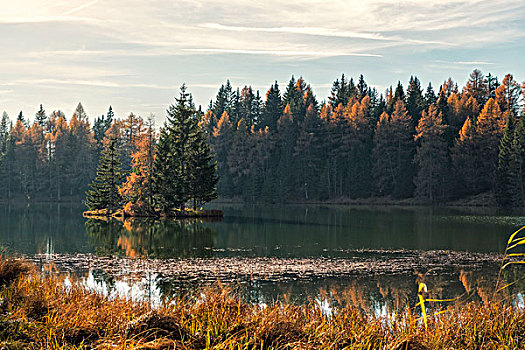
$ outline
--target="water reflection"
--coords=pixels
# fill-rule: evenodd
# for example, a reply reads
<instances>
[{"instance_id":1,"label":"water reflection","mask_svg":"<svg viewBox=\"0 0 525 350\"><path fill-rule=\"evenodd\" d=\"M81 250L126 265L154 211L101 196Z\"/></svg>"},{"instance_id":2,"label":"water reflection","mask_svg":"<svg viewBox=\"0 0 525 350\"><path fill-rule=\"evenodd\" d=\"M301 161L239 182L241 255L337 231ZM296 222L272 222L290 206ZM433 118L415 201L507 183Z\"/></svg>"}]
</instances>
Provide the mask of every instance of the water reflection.
<instances>
[{"instance_id":1,"label":"water reflection","mask_svg":"<svg viewBox=\"0 0 525 350\"><path fill-rule=\"evenodd\" d=\"M190 237L191 228L180 227L173 223L159 224L135 221L127 233L122 223L91 225L82 216L83 206L45 205L40 204L27 206L0 206L0 244L12 252L25 254L46 253L86 253L93 252L115 254L121 237L120 246L131 245L138 256L160 254L161 247L174 245L170 240L180 237L180 244L190 247L193 252L174 249L172 257L176 257L179 251L183 256L196 255L209 256L211 248L213 256L262 256L295 257L346 256L349 250L364 249L456 250L482 252L503 252L509 234L525 223L525 217L496 211L435 208L359 207L327 206L271 206L213 205L225 212L224 222L199 224L197 237ZM126 242L127 238L134 239L134 243ZM200 232L208 228L214 232ZM169 249L161 256L169 256Z\"/></svg>"},{"instance_id":2,"label":"water reflection","mask_svg":"<svg viewBox=\"0 0 525 350\"><path fill-rule=\"evenodd\" d=\"M497 275L497 269L482 269L473 271L460 270L449 274L424 276L420 274L390 276L384 275L348 278L335 278L280 281L256 280L240 280L233 283L220 284L221 288L227 287L246 302L264 305L281 301L286 303L301 304L312 302L320 303L327 312L333 308L349 305L353 305L367 312L379 315L389 315L397 311L402 311L407 307L413 307L417 302L417 286L420 281L426 283L429 289L428 299L456 299L450 302L427 304L429 310L470 302L482 303L494 299L494 291ZM181 295L198 297L204 288L210 287L210 284L200 284L193 281L171 281L169 277L154 273L149 273L133 276L132 275L117 279L100 271L92 270L81 277L81 283L89 289L111 297L116 296L137 300L147 300L154 305L160 305L164 299ZM521 280L499 293L499 298L508 300L518 307L523 307L523 295L525 291L525 283ZM504 275L504 280L508 283L513 282L515 270ZM216 282L211 288L217 288Z\"/></svg>"},{"instance_id":3,"label":"water reflection","mask_svg":"<svg viewBox=\"0 0 525 350\"><path fill-rule=\"evenodd\" d=\"M167 258L176 257L181 258L198 256L202 257L211 256L212 252L210 248L215 245L215 231L209 227L205 227L199 222L195 220L168 221L134 220L119 221L115 220L104 220L88 219L86 223L86 232L90 243L98 254L107 255L123 255L133 258Z\"/></svg>"},{"instance_id":4,"label":"water reflection","mask_svg":"<svg viewBox=\"0 0 525 350\"><path fill-rule=\"evenodd\" d=\"M213 205L225 212L224 222L166 221L157 222L138 220L121 222L113 220L104 221L86 220L82 217L83 206L63 206L50 204L13 207L0 207L0 245L10 252L28 255L47 254L52 258L53 254L97 254L101 256L124 256L134 258L179 259L194 262L197 258L216 259L219 266L224 257L246 257L252 264L255 257L266 259L270 257L300 259L324 257L354 259L356 250L441 250L479 252L503 252L510 233L525 223L525 218L519 214L500 213L496 211L435 208L357 207L319 206L271 206ZM382 313L415 304L417 295L417 283L422 281L427 284L434 298L446 299L461 296L480 302L490 299L495 283L497 267L482 269L464 267L434 275L422 271L403 275L386 272L380 275L293 279L286 280L240 279L231 285L249 302L268 303L275 299L294 302L317 301L321 303L352 303L366 310ZM138 296L160 301L161 297L196 291L208 281L192 279L173 281L168 274L162 275L153 268L142 275L117 277L100 270L92 270L87 275L83 269L77 269L87 285L97 290L124 296ZM523 280L504 291L523 304ZM523 272L518 269L509 269L505 274L505 280L510 283L523 278Z\"/></svg>"}]
</instances>

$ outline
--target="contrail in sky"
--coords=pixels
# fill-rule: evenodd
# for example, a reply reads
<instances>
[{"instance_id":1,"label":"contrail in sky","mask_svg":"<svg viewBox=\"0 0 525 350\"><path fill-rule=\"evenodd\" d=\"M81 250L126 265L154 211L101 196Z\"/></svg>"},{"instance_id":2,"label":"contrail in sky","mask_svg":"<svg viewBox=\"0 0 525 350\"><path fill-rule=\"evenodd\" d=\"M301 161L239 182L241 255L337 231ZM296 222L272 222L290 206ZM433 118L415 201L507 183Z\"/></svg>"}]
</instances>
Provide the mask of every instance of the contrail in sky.
<instances>
[{"instance_id":1,"label":"contrail in sky","mask_svg":"<svg viewBox=\"0 0 525 350\"><path fill-rule=\"evenodd\" d=\"M73 13L85 8L93 5L99 1L100 0L94 0L92 1L87 3L62 13L63 16L72 14Z\"/></svg>"}]
</instances>

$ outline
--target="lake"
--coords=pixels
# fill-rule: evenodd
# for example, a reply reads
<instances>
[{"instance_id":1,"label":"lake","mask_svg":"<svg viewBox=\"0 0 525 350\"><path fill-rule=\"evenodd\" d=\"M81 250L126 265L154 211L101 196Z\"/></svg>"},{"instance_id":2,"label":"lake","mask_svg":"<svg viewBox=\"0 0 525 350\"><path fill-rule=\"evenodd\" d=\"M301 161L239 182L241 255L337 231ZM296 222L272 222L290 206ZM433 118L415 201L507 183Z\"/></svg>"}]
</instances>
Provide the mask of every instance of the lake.
<instances>
[{"instance_id":1,"label":"lake","mask_svg":"<svg viewBox=\"0 0 525 350\"><path fill-rule=\"evenodd\" d=\"M125 222L88 220L82 217L83 207L51 204L0 208L0 243L7 254L20 254L32 259L44 269L51 264L63 273L75 274L87 287L106 293L159 302L162 297L182 292L190 293L199 287L216 284L218 280L239 292L242 297L253 302L267 303L277 299L295 302L353 303L378 314L416 303L418 282L425 282L434 297L483 300L491 296L499 268L498 254L504 252L509 234L525 224L525 216L484 209L365 207L297 205L276 206L264 205L210 205L224 211L224 220L220 222L155 222L138 220ZM525 288L521 280L504 292L516 303L523 303L522 292ZM507 282L523 277L523 270L510 269L503 276Z\"/></svg>"}]
</instances>

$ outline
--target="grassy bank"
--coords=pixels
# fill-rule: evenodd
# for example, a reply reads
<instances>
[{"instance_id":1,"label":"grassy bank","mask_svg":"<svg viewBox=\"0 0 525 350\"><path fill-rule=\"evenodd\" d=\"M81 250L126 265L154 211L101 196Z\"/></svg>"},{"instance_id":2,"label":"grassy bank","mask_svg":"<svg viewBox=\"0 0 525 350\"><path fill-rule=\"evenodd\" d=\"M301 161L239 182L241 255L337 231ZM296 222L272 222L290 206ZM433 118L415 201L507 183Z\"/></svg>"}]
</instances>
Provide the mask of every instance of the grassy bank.
<instances>
[{"instance_id":1,"label":"grassy bank","mask_svg":"<svg viewBox=\"0 0 525 350\"><path fill-rule=\"evenodd\" d=\"M497 302L482 305L468 304L453 308L444 314L428 316L428 330L416 312L406 309L390 319L374 317L350 306L338 310L329 317L316 303L304 306L276 304L264 307L244 303L226 289L217 287L203 291L199 299L183 297L167 301L163 306L154 309L147 303L137 303L122 299L112 299L87 291L80 286L64 284L62 278L42 275L33 270L30 265L14 260L2 260L0 267L1 298L0 311L0 346L9 349L274 349L508 349L525 348L525 311Z\"/></svg>"}]
</instances>

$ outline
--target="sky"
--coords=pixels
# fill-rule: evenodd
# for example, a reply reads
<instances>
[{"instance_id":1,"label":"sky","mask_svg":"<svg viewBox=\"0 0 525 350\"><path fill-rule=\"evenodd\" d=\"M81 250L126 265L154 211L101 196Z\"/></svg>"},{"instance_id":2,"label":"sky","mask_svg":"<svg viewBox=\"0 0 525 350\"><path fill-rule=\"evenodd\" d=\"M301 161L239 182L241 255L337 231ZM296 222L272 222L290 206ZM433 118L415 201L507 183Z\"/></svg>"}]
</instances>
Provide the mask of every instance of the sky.
<instances>
[{"instance_id":1,"label":"sky","mask_svg":"<svg viewBox=\"0 0 525 350\"><path fill-rule=\"evenodd\" d=\"M167 107L177 95L181 84L186 83L196 102L205 108L221 86L228 78L234 87L250 85L264 94L276 79L283 89L292 75L303 77L312 87L320 101L328 96L332 82L343 74L356 78L362 73L368 84L382 91L399 80L405 87L411 75L416 75L425 87L430 82L437 87L449 76L463 86L473 68L502 77L511 72L519 83L525 79L525 2L521 0L420 0L404 1L382 0L273 0L257 1L235 0L0 0L0 113L5 110L13 120L21 109L31 121L40 103L48 113L60 109L69 118L80 101L91 118L105 114L110 104L118 117L125 117L131 112L146 117L153 113L160 123L164 120Z\"/></svg>"}]
</instances>

